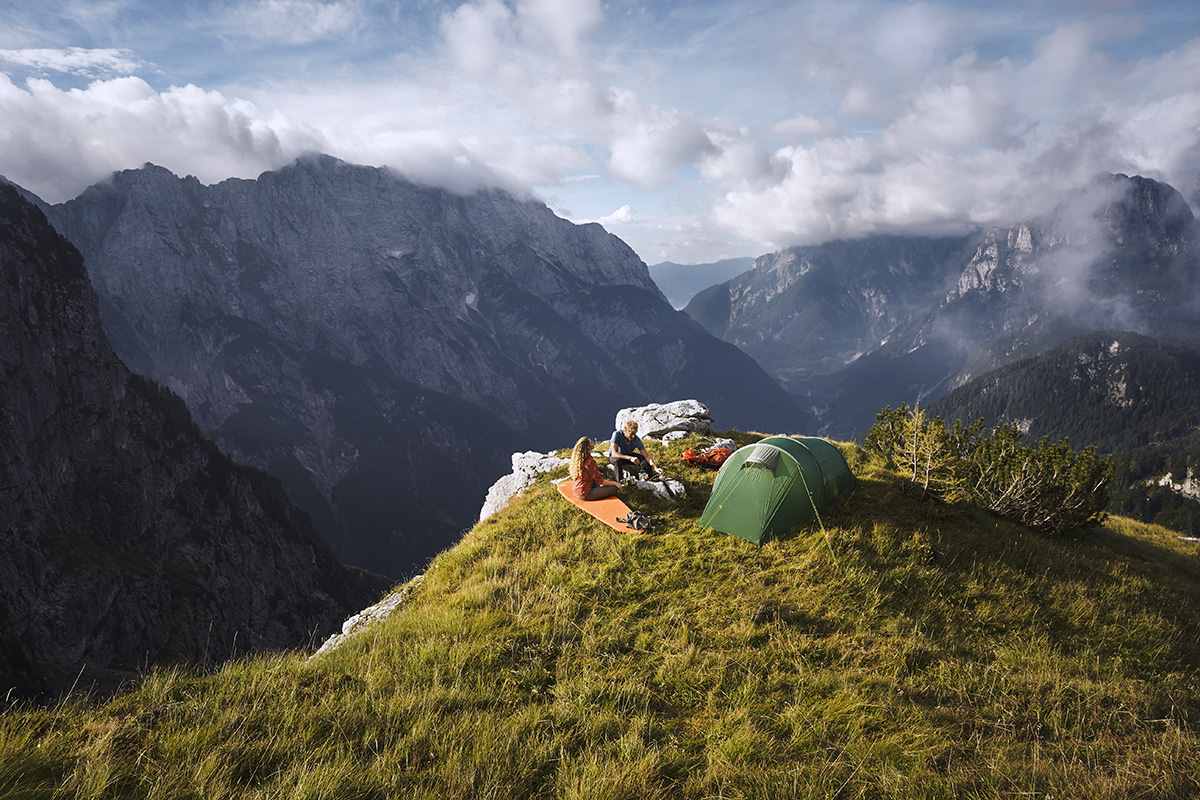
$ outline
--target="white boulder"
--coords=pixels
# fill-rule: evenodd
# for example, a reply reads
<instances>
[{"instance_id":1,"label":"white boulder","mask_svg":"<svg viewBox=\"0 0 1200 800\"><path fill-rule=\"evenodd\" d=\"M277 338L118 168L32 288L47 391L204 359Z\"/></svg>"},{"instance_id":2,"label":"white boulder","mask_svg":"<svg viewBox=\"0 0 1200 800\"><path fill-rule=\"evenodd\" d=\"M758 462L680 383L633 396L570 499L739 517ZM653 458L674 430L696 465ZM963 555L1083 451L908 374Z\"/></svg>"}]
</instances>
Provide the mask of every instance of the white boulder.
<instances>
[{"instance_id":1,"label":"white boulder","mask_svg":"<svg viewBox=\"0 0 1200 800\"><path fill-rule=\"evenodd\" d=\"M569 460L552 454L532 451L511 454L512 472L498 479L489 489L479 515L479 521L483 520L505 507L511 499L534 483L539 475L568 465Z\"/></svg>"},{"instance_id":2,"label":"white boulder","mask_svg":"<svg viewBox=\"0 0 1200 800\"><path fill-rule=\"evenodd\" d=\"M661 404L652 404L644 406L621 409L616 416L614 430L620 430L626 421L633 420L637 422L639 435L643 437L660 437L668 433L677 431L707 433L712 431L713 422L709 408L697 400L690 399Z\"/></svg>"},{"instance_id":3,"label":"white boulder","mask_svg":"<svg viewBox=\"0 0 1200 800\"><path fill-rule=\"evenodd\" d=\"M677 431L670 431L662 436L662 443L665 445L677 440L685 438L689 433L686 431L675 430Z\"/></svg>"}]
</instances>

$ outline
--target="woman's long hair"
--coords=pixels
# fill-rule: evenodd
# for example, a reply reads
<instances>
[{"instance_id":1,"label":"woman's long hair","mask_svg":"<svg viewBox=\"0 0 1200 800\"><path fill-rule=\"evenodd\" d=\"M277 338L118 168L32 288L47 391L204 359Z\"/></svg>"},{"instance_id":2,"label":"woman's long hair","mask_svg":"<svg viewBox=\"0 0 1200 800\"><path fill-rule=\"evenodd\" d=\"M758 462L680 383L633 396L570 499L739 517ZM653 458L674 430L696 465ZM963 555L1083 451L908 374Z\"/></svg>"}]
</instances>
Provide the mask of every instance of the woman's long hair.
<instances>
[{"instance_id":1,"label":"woman's long hair","mask_svg":"<svg viewBox=\"0 0 1200 800\"><path fill-rule=\"evenodd\" d=\"M578 479L582 472L582 467L584 462L590 455L592 444L587 436L578 439L572 450L569 465L569 475L572 480Z\"/></svg>"}]
</instances>

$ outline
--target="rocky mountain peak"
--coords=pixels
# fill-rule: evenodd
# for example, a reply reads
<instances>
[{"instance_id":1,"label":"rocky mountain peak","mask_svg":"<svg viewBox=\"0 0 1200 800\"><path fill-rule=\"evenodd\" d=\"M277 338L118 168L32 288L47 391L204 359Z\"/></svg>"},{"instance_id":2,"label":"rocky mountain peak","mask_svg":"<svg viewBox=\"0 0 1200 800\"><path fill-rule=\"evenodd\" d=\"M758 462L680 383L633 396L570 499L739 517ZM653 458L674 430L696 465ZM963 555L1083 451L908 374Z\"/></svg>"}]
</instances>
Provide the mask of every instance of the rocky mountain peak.
<instances>
[{"instance_id":1,"label":"rocky mountain peak","mask_svg":"<svg viewBox=\"0 0 1200 800\"><path fill-rule=\"evenodd\" d=\"M1124 237L1131 234L1165 240L1176 239L1192 235L1195 222L1193 213L1184 197L1173 187L1166 183L1136 175L1132 176L1118 173L1107 177L1113 195L1104 205L1100 213L1115 237Z\"/></svg>"},{"instance_id":2,"label":"rocky mountain peak","mask_svg":"<svg viewBox=\"0 0 1200 800\"><path fill-rule=\"evenodd\" d=\"M543 203L496 189L462 195L413 182L384 169L312 154L252 180L230 179L207 187L153 166L127 171L51 210L54 223L84 254L118 355L181 395L202 427L238 458L277 474L346 560L399 576L422 564L473 519L470 511L513 449L548 445L606 425L615 408L703 393L729 423L803 429L804 411L750 359L670 308L640 258L622 241L597 225L578 226L557 216Z\"/></svg>"}]
</instances>

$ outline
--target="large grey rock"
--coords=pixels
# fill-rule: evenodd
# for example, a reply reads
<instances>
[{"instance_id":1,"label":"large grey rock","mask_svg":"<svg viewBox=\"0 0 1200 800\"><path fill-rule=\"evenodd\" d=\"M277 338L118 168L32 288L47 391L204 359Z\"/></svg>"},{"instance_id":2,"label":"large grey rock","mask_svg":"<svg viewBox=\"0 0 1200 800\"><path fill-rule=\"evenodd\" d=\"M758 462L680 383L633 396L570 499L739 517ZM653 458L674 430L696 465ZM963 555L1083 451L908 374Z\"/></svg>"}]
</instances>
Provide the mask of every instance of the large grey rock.
<instances>
[{"instance_id":1,"label":"large grey rock","mask_svg":"<svg viewBox=\"0 0 1200 800\"><path fill-rule=\"evenodd\" d=\"M109 688L155 663L213 663L255 650L307 646L312 635L330 632L347 613L372 598L386 584L342 567L273 478L234 463L199 433L182 402L168 391L130 372L112 352L80 254L52 230L42 213L8 187L0 186L0 507L0 691L54 692L71 686Z\"/></svg>"},{"instance_id":2,"label":"large grey rock","mask_svg":"<svg viewBox=\"0 0 1200 800\"><path fill-rule=\"evenodd\" d=\"M353 636L362 632L389 617L406 603L423 581L425 574L418 574L377 603L366 608L345 620L339 633L332 634L310 658L314 658L338 648Z\"/></svg>"},{"instance_id":3,"label":"large grey rock","mask_svg":"<svg viewBox=\"0 0 1200 800\"><path fill-rule=\"evenodd\" d=\"M533 450L519 453L513 453L511 458L512 472L498 479L489 489L478 518L481 521L496 513L508 504L512 498L532 485L540 475L568 465L569 460L550 453L540 453Z\"/></svg>"},{"instance_id":4,"label":"large grey rock","mask_svg":"<svg viewBox=\"0 0 1200 800\"><path fill-rule=\"evenodd\" d=\"M707 433L712 431L713 421L709 407L697 400L689 399L660 404L653 404L637 407L623 408L616 415L614 430L620 430L626 422L632 420L637 422L639 435L643 437L661 437L665 434L677 431Z\"/></svg>"}]
</instances>

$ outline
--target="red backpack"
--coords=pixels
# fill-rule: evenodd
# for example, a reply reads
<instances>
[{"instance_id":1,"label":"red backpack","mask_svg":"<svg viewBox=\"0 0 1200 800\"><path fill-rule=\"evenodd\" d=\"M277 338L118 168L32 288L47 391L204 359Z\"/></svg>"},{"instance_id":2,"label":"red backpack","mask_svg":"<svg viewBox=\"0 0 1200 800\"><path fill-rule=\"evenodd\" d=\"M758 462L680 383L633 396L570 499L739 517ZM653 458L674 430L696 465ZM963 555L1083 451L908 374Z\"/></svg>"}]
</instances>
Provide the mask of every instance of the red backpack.
<instances>
[{"instance_id":1,"label":"red backpack","mask_svg":"<svg viewBox=\"0 0 1200 800\"><path fill-rule=\"evenodd\" d=\"M714 448L698 452L691 448L687 448L682 454L682 458L685 462L694 466L713 468L719 468L732 453L733 449L725 448Z\"/></svg>"}]
</instances>

